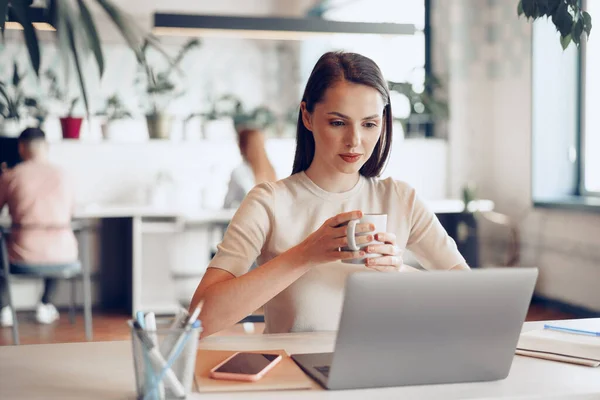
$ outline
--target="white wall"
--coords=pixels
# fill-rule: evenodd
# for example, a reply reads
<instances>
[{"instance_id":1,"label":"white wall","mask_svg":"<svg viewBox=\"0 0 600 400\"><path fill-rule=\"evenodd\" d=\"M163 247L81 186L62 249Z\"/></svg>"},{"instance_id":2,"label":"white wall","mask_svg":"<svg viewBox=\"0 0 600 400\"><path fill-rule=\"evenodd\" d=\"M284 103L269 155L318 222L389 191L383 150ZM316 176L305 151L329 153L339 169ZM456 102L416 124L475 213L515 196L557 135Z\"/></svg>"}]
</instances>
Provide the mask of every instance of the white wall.
<instances>
[{"instance_id":1,"label":"white wall","mask_svg":"<svg viewBox=\"0 0 600 400\"><path fill-rule=\"evenodd\" d=\"M50 159L69 172L75 182L78 205L95 204L146 204L148 191L161 171L172 177L179 200L174 199L175 203L194 208L218 208L222 204L231 172L241 161L237 144L232 140L204 140L172 142L155 140L136 143L69 141L53 142L50 147ZM424 198L436 200L446 198L445 166L447 159L447 146L444 140L403 139L395 140L391 158L383 175L406 181L415 187ZM280 139L272 138L267 140L267 151L279 178L287 177L291 172L295 143L294 138Z\"/></svg>"},{"instance_id":2,"label":"white wall","mask_svg":"<svg viewBox=\"0 0 600 400\"><path fill-rule=\"evenodd\" d=\"M478 196L495 200L497 210L510 216L521 228L522 265L540 267L537 293L546 297L593 309L600 310L600 295L596 286L600 279L600 214L533 208L531 200L531 127L532 123L531 26L526 20L516 18L516 1L434 0L433 4L434 64L438 73L449 79L452 120L450 126L450 192L456 195L467 180L474 180L479 188ZM508 232L484 223L482 235L484 264L498 264L506 251Z\"/></svg>"}]
</instances>

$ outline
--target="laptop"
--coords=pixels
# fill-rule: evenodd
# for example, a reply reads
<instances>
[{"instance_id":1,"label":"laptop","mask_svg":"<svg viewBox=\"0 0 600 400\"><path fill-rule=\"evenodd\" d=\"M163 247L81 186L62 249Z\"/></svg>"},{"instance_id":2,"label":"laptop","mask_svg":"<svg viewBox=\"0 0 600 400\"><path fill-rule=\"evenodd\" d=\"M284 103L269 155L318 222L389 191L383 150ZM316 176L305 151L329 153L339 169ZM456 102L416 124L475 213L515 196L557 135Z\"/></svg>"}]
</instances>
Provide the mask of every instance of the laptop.
<instances>
[{"instance_id":1,"label":"laptop","mask_svg":"<svg viewBox=\"0 0 600 400\"><path fill-rule=\"evenodd\" d=\"M346 389L501 380L507 377L510 370L519 336L529 307L538 273L536 268L494 268L468 271L434 271L419 273L385 273L361 272L350 275L347 280L343 306L334 353L292 355L292 359L308 374L327 389Z\"/></svg>"}]
</instances>

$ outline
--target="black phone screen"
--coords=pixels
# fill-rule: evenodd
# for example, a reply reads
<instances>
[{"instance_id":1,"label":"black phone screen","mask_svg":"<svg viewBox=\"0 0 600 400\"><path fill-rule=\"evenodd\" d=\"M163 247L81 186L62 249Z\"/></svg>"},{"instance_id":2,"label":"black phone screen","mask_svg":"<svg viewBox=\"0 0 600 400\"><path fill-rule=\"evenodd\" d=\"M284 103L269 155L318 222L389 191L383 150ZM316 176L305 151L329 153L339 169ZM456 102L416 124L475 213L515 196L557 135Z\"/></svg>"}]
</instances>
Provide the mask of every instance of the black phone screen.
<instances>
[{"instance_id":1,"label":"black phone screen","mask_svg":"<svg viewBox=\"0 0 600 400\"><path fill-rule=\"evenodd\" d=\"M279 356L276 354L243 353L242 353L238 353L232 358L224 364L214 371L217 372L245 374L253 375L260 372Z\"/></svg>"}]
</instances>

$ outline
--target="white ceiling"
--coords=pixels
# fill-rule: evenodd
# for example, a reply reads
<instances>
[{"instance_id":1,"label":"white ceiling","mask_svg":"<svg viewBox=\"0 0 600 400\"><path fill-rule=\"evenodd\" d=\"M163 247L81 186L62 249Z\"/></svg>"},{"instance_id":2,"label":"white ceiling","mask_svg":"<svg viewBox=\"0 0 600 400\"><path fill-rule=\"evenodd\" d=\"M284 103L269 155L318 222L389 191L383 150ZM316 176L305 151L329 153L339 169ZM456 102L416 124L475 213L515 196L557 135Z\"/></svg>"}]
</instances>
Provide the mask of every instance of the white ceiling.
<instances>
[{"instance_id":1,"label":"white ceiling","mask_svg":"<svg viewBox=\"0 0 600 400\"><path fill-rule=\"evenodd\" d=\"M307 9L320 0L195 0L113 0L113 3L120 7L123 11L133 17L138 25L146 29L151 30L153 23L153 14L158 11L169 12L207 14L223 15L260 16L273 15L302 17ZM86 4L89 4L99 28L103 41L110 42L122 40L109 18L93 0L88 0ZM182 39L172 39L177 42Z\"/></svg>"}]
</instances>

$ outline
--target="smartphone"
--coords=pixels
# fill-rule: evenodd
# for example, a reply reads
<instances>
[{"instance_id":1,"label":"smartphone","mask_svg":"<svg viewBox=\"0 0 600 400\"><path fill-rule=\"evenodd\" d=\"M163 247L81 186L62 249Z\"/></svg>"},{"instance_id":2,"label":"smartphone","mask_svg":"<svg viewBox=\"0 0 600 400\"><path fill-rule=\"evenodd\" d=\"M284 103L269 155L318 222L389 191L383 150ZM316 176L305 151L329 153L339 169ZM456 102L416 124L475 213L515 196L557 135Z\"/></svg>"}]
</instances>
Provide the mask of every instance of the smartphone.
<instances>
[{"instance_id":1,"label":"smartphone","mask_svg":"<svg viewBox=\"0 0 600 400\"><path fill-rule=\"evenodd\" d=\"M210 377L214 379L236 380L245 381L256 381L260 379L270 370L281 361L282 356L278 354L252 353L243 352L237 352L210 370Z\"/></svg>"}]
</instances>

